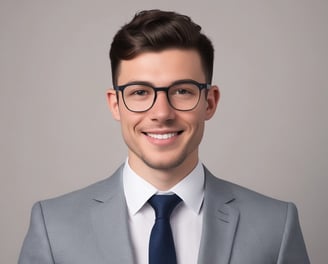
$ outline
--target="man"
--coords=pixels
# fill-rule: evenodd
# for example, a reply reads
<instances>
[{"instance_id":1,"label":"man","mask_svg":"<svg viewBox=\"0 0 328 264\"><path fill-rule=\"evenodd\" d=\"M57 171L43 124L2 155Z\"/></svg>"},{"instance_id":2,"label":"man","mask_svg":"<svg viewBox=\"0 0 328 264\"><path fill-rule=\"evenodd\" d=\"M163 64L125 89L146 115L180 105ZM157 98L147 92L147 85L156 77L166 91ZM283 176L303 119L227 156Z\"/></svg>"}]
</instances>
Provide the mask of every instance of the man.
<instances>
[{"instance_id":1,"label":"man","mask_svg":"<svg viewBox=\"0 0 328 264\"><path fill-rule=\"evenodd\" d=\"M108 101L113 117L120 122L123 137L128 148L128 160L109 178L83 189L60 197L37 203L33 207L30 227L24 242L20 257L19 264L41 263L118 264L138 263L221 264L309 263L298 219L296 208L293 204L275 200L214 177L199 161L198 149L203 135L205 122L214 115L219 99L218 87L211 84L213 68L213 48L209 39L201 32L201 28L187 17L173 12L150 10L139 13L115 35L110 52L114 89L107 90ZM169 211L164 217L164 211Z\"/></svg>"}]
</instances>

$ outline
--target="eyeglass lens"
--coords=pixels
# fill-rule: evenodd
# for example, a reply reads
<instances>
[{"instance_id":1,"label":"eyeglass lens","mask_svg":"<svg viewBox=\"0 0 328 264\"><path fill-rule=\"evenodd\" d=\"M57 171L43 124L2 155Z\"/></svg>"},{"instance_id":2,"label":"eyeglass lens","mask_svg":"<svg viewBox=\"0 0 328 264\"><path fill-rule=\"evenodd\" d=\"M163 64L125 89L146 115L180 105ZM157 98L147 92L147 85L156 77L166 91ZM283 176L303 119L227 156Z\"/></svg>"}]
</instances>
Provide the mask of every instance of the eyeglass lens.
<instances>
[{"instance_id":1,"label":"eyeglass lens","mask_svg":"<svg viewBox=\"0 0 328 264\"><path fill-rule=\"evenodd\" d=\"M147 85L141 84L133 84L126 86L123 92L123 98L126 105L129 110L134 111L146 111L152 107L155 102L156 98L156 92L161 91L166 91L168 100L171 106L176 109L184 111L193 109L197 105L200 95L200 90L196 84L190 83L182 83L173 85L166 89L162 88L155 91L156 88Z\"/></svg>"}]
</instances>

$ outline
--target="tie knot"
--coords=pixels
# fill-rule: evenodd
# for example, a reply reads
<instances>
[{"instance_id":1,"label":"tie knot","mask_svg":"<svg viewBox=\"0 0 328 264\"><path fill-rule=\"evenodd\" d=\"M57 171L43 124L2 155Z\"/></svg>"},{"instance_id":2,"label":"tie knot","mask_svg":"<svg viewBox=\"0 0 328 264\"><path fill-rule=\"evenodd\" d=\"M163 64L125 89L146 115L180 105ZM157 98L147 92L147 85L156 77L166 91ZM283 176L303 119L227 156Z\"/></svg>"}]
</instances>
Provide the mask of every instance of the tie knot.
<instances>
[{"instance_id":1,"label":"tie knot","mask_svg":"<svg viewBox=\"0 0 328 264\"><path fill-rule=\"evenodd\" d=\"M150 198L148 202L152 206L155 211L156 219L163 218L170 218L170 216L174 208L181 202L181 198L175 194L173 195L155 195Z\"/></svg>"}]
</instances>

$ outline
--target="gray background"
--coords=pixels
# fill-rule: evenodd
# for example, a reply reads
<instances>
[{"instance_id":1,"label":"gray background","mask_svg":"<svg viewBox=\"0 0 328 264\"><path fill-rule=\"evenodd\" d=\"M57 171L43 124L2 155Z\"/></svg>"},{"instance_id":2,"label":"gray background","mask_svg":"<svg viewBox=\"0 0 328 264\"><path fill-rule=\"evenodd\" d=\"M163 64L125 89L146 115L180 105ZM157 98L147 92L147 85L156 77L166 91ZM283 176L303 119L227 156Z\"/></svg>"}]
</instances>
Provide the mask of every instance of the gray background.
<instances>
[{"instance_id":1,"label":"gray background","mask_svg":"<svg viewBox=\"0 0 328 264\"><path fill-rule=\"evenodd\" d=\"M126 150L120 135L119 124L113 121L106 105L105 92L111 84L108 51L113 34L140 9L159 8L186 13L203 26L204 31L213 40L216 50L215 77L214 82L220 86L222 96L217 115L207 123L207 130L201 148L201 157L210 170L220 177L240 184L277 198L295 202L298 207L304 235L312 263L325 264L328 258L327 199L327 138L328 30L328 2L315 0L241 1L146 1L50 1L40 0L18 1L0 0L0 151L0 197L1 214L0 223L0 263L16 263L20 248L28 226L31 206L35 201L59 195L84 186L106 177L125 159Z\"/></svg>"}]
</instances>

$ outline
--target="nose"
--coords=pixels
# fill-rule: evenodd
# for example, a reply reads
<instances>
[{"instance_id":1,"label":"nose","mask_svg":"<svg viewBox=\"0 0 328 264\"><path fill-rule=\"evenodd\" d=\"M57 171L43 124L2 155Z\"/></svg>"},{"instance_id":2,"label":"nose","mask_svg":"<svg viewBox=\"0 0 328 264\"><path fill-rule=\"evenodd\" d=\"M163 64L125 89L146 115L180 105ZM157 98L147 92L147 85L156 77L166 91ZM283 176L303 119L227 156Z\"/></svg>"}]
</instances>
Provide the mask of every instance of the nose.
<instances>
[{"instance_id":1,"label":"nose","mask_svg":"<svg viewBox=\"0 0 328 264\"><path fill-rule=\"evenodd\" d=\"M166 93L163 91L158 91L156 100L153 106L149 111L150 111L150 116L152 120L162 121L166 121L174 119L175 115L175 111L171 106L168 100Z\"/></svg>"}]
</instances>

